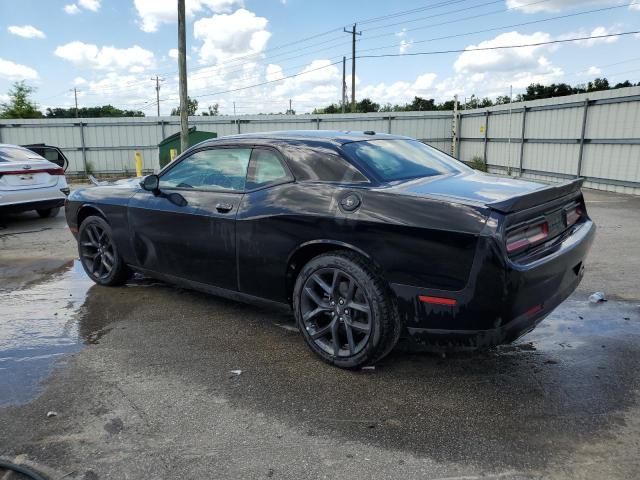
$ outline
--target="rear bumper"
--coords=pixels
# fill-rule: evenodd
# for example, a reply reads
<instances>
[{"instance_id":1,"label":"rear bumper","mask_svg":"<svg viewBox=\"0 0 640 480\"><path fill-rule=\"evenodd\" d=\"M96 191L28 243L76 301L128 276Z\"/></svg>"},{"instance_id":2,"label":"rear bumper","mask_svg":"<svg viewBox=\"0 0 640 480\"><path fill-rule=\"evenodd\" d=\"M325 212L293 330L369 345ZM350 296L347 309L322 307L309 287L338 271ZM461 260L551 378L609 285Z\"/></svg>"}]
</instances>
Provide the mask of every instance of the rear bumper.
<instances>
[{"instance_id":1,"label":"rear bumper","mask_svg":"<svg viewBox=\"0 0 640 480\"><path fill-rule=\"evenodd\" d=\"M58 198L46 200L42 200L6 205L0 205L0 213L14 213L35 210L42 210L61 207L64 206L65 198Z\"/></svg>"},{"instance_id":2,"label":"rear bumper","mask_svg":"<svg viewBox=\"0 0 640 480\"><path fill-rule=\"evenodd\" d=\"M436 350L459 350L480 348L510 342L532 330L575 290L584 275L584 263L595 234L595 225L590 221L586 221L574 233L559 244L554 252L543 259L524 265L518 265L504 259L494 240L485 236L480 243L468 285L461 291L441 291L394 284L392 288L396 294L401 315L408 334L416 340ZM419 295L436 296L455 299L457 304L453 306L422 303L418 299Z\"/></svg>"},{"instance_id":3,"label":"rear bumper","mask_svg":"<svg viewBox=\"0 0 640 480\"><path fill-rule=\"evenodd\" d=\"M10 190L0 189L0 211L23 211L44 208L55 208L63 205L69 190L66 180L64 176L58 176L57 182L53 185L44 187L28 188ZM54 205L50 207L45 205Z\"/></svg>"}]
</instances>

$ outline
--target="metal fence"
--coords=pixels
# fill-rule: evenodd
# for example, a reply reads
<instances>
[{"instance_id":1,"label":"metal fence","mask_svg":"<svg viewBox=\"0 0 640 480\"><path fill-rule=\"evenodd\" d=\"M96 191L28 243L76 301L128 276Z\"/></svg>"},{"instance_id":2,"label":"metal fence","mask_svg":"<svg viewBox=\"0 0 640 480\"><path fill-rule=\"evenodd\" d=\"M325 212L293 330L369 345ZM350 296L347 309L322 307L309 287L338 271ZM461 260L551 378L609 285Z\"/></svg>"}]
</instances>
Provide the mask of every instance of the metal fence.
<instances>
[{"instance_id":1,"label":"metal fence","mask_svg":"<svg viewBox=\"0 0 640 480\"><path fill-rule=\"evenodd\" d=\"M189 117L190 125L222 136L239 133L295 129L370 130L404 135L420 139L467 162L476 157L485 162L491 172L554 181L582 176L587 178L586 186L625 193L640 194L640 86L621 89L458 112L382 112L366 114L298 115L268 115L201 117ZM60 146L70 160L69 173L91 171L97 174L131 173L135 172L134 153L142 151L145 171L158 170L158 142L179 130L179 117L143 117L132 118L0 120L0 143L26 144L43 143Z\"/></svg>"}]
</instances>

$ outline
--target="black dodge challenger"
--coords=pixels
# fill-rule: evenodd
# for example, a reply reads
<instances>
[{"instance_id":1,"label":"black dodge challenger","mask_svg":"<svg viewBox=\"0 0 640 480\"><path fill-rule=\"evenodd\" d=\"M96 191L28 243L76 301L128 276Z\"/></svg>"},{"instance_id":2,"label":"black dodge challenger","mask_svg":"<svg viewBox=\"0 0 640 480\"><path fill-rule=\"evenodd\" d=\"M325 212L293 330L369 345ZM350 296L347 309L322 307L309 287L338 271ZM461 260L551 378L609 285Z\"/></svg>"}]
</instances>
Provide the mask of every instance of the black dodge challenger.
<instances>
[{"instance_id":1,"label":"black dodge challenger","mask_svg":"<svg viewBox=\"0 0 640 480\"><path fill-rule=\"evenodd\" d=\"M378 361L390 352L401 335L408 335L436 350L473 349L512 341L531 330L570 294L581 280L595 228L585 209L580 179L554 186L478 173L448 155L413 139L371 132L295 131L238 135L209 140L190 148L157 175L75 191L66 202L66 219L77 240L82 265L90 277L100 285L123 285L133 270L165 281L229 297L291 306L307 345L326 362L349 369Z\"/></svg>"}]
</instances>

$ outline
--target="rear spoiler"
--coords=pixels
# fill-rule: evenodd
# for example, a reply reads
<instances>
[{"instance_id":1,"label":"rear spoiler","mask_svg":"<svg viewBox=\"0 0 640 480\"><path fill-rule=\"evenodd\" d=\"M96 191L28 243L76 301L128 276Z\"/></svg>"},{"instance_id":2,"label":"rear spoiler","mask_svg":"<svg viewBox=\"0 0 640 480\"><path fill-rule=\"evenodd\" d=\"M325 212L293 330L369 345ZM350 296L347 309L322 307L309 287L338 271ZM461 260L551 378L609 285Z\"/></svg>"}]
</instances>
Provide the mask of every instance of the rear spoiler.
<instances>
[{"instance_id":1,"label":"rear spoiler","mask_svg":"<svg viewBox=\"0 0 640 480\"><path fill-rule=\"evenodd\" d=\"M581 187L585 179L583 178L579 178L562 184L550 186L546 188L488 204L491 209L504 213L509 213L522 210L549 202L555 199L566 196L578 191Z\"/></svg>"}]
</instances>

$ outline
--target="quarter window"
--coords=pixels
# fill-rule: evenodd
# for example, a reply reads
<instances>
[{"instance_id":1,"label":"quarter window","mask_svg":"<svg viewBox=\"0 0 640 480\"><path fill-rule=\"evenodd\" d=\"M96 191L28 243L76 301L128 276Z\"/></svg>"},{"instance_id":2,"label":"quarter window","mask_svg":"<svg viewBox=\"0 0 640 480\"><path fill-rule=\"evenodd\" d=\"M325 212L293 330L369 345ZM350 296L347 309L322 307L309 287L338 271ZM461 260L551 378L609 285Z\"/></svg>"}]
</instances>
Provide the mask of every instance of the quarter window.
<instances>
[{"instance_id":1,"label":"quarter window","mask_svg":"<svg viewBox=\"0 0 640 480\"><path fill-rule=\"evenodd\" d=\"M244 148L218 148L198 151L186 158L162 175L160 179L160 188L178 188L208 190L221 190L244 191L247 169L252 149Z\"/></svg>"},{"instance_id":2,"label":"quarter window","mask_svg":"<svg viewBox=\"0 0 640 480\"><path fill-rule=\"evenodd\" d=\"M269 150L261 149L254 149L252 155L252 159L247 178L247 189L255 189L273 183L286 181L291 178L289 174L279 158L275 153Z\"/></svg>"}]
</instances>

